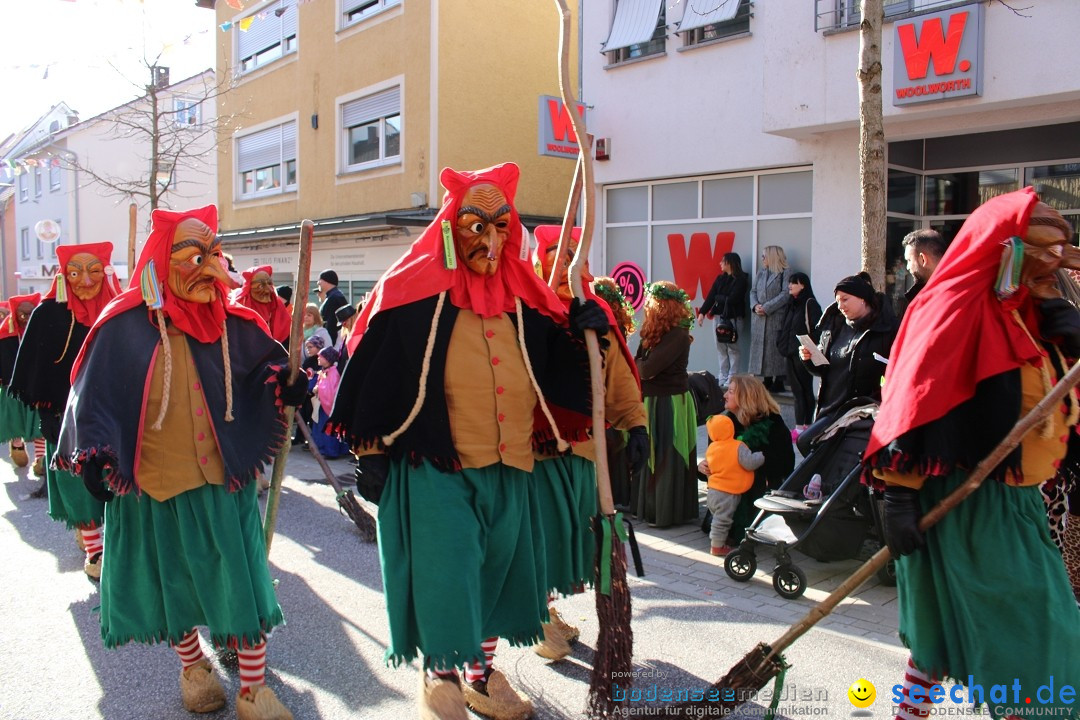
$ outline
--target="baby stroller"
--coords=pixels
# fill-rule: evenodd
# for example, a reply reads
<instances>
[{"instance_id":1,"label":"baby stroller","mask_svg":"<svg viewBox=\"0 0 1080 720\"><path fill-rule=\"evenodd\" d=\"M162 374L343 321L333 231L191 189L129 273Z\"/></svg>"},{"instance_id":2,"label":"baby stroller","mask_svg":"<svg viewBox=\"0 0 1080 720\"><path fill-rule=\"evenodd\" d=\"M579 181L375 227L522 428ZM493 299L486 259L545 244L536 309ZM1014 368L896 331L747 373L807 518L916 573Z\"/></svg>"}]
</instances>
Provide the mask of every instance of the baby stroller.
<instances>
[{"instance_id":1,"label":"baby stroller","mask_svg":"<svg viewBox=\"0 0 1080 720\"><path fill-rule=\"evenodd\" d=\"M868 544L876 551L883 543L881 499L859 482L862 454L867 446L877 406L871 399L859 398L844 405L830 419L820 420L799 437L798 448L805 458L778 489L765 494L754 503L760 512L747 530L744 541L725 558L725 571L734 581L748 582L757 569L758 547L772 547L776 562L773 578L773 589L783 598L796 599L804 593L807 584L805 572L794 563L788 551L795 549L819 561L847 560L859 556ZM882 584L895 585L895 572L892 562L877 575ZM820 498L813 491L820 482ZM812 492L803 492L810 484Z\"/></svg>"}]
</instances>

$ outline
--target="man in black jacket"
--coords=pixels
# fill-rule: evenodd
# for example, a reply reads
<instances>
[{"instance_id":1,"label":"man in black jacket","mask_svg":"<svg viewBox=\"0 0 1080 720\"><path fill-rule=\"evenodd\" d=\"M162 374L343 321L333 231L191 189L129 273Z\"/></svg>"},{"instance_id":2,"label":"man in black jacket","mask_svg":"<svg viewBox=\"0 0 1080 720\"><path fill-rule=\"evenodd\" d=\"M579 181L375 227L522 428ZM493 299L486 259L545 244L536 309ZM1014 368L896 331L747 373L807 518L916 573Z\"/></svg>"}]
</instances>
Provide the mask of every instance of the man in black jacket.
<instances>
[{"instance_id":1,"label":"man in black jacket","mask_svg":"<svg viewBox=\"0 0 1080 720\"><path fill-rule=\"evenodd\" d=\"M319 310L325 328L329 334L332 342L336 344L339 324L336 313L339 308L349 303L342 291L337 287L339 282L337 273L331 268L320 273L318 281L319 292L323 300Z\"/></svg>"}]
</instances>

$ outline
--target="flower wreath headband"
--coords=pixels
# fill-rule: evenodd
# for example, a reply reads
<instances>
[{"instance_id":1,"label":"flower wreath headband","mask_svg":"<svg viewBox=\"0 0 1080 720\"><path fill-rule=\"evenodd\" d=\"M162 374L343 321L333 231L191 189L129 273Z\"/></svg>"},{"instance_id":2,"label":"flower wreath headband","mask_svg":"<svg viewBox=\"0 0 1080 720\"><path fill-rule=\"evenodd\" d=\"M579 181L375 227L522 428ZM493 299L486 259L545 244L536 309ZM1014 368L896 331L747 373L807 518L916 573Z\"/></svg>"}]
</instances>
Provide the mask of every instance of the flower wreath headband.
<instances>
[{"instance_id":1,"label":"flower wreath headband","mask_svg":"<svg viewBox=\"0 0 1080 720\"><path fill-rule=\"evenodd\" d=\"M664 286L658 282L654 283L650 283L645 285L645 295L660 300L669 300L681 303L686 308L686 316L684 320L678 324L682 327L692 328L693 324L694 313L687 293L682 289L677 287L673 289Z\"/></svg>"},{"instance_id":2,"label":"flower wreath headband","mask_svg":"<svg viewBox=\"0 0 1080 720\"><path fill-rule=\"evenodd\" d=\"M633 306L628 302L623 294L614 283L610 284L604 284L596 282L593 286L593 291L610 305L614 307L619 307L623 308L626 314L630 319L630 334L636 329L636 324L633 319L635 314Z\"/></svg>"}]
</instances>

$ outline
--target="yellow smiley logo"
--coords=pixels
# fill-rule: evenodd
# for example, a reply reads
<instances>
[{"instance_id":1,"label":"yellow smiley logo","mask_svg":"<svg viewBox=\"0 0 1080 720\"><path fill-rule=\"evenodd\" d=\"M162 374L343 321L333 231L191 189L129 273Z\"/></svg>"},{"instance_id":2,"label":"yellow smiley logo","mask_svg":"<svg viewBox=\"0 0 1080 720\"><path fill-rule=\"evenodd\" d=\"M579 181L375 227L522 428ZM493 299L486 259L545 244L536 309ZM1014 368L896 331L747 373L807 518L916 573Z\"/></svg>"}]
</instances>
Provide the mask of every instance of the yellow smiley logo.
<instances>
[{"instance_id":1,"label":"yellow smiley logo","mask_svg":"<svg viewBox=\"0 0 1080 720\"><path fill-rule=\"evenodd\" d=\"M876 697L876 690L873 684L864 679L860 678L849 687L847 695L851 704L857 708L866 708L873 704Z\"/></svg>"}]
</instances>

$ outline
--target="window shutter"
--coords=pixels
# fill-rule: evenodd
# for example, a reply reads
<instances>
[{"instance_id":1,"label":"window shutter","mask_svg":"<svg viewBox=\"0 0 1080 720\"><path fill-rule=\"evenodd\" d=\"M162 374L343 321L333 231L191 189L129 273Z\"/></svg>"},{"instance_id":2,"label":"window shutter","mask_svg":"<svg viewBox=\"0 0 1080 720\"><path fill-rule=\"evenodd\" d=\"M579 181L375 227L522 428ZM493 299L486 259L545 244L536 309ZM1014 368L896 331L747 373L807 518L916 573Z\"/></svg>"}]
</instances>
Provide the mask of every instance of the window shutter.
<instances>
[{"instance_id":1,"label":"window shutter","mask_svg":"<svg viewBox=\"0 0 1080 720\"><path fill-rule=\"evenodd\" d=\"M610 34L602 49L603 53L647 42L654 36L664 0L618 0Z\"/></svg>"},{"instance_id":2,"label":"window shutter","mask_svg":"<svg viewBox=\"0 0 1080 720\"><path fill-rule=\"evenodd\" d=\"M400 86L376 94L350 101L342 106L342 126L346 129L384 117L399 114L401 105L400 96Z\"/></svg>"},{"instance_id":3,"label":"window shutter","mask_svg":"<svg viewBox=\"0 0 1080 720\"><path fill-rule=\"evenodd\" d=\"M281 162L282 140L282 126L276 126L259 132L239 138L237 142L237 166L240 173L278 164ZM295 123L289 123L292 125L293 145L295 149Z\"/></svg>"},{"instance_id":4,"label":"window shutter","mask_svg":"<svg viewBox=\"0 0 1080 720\"><path fill-rule=\"evenodd\" d=\"M296 18L295 8L287 9L283 17L275 17L274 10L280 7L280 3L276 3L259 13L264 16L260 19L256 15L247 31L236 30L238 46L237 56L241 61L281 41L283 37L283 21L286 16L292 17L293 32L295 32Z\"/></svg>"},{"instance_id":5,"label":"window shutter","mask_svg":"<svg viewBox=\"0 0 1080 720\"><path fill-rule=\"evenodd\" d=\"M281 137L282 153L281 158L283 162L295 160L297 156L296 149L296 125L295 120L281 125Z\"/></svg>"}]
</instances>

